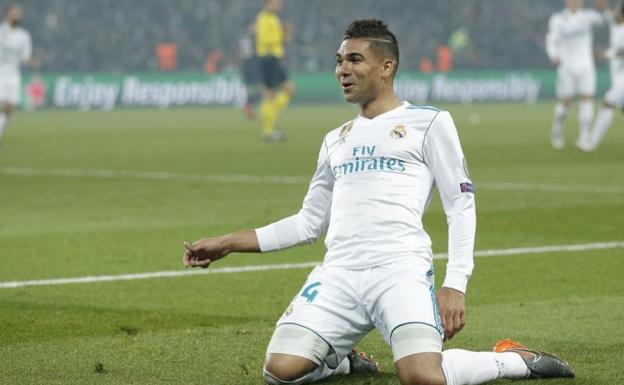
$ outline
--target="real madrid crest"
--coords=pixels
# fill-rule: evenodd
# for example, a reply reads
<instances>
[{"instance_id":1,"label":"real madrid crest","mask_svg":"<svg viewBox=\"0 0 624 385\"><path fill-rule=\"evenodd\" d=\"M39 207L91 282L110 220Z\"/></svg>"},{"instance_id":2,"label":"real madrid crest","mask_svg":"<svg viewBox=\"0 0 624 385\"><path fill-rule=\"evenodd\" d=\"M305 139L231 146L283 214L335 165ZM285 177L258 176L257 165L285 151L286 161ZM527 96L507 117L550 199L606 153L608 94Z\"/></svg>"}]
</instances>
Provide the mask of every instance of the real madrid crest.
<instances>
[{"instance_id":1,"label":"real madrid crest","mask_svg":"<svg viewBox=\"0 0 624 385\"><path fill-rule=\"evenodd\" d=\"M395 139L400 139L406 136L407 134L407 132L404 125L397 125L391 130L390 135L391 137Z\"/></svg>"},{"instance_id":2,"label":"real madrid crest","mask_svg":"<svg viewBox=\"0 0 624 385\"><path fill-rule=\"evenodd\" d=\"M344 138L351 130L353 126L353 121L351 121L343 125L339 134L340 139L341 138Z\"/></svg>"}]
</instances>

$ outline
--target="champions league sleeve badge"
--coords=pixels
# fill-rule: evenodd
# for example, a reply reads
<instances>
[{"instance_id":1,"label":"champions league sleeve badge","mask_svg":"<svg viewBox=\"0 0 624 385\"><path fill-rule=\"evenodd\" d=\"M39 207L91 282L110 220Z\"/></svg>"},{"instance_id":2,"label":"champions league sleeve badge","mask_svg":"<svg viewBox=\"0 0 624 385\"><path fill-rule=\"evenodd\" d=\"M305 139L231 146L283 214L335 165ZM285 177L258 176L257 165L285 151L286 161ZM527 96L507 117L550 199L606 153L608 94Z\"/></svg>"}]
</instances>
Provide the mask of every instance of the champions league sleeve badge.
<instances>
[{"instance_id":1,"label":"champions league sleeve badge","mask_svg":"<svg viewBox=\"0 0 624 385\"><path fill-rule=\"evenodd\" d=\"M464 183L460 183L460 191L463 193L474 193L474 188L472 184L473 183L465 182Z\"/></svg>"}]
</instances>

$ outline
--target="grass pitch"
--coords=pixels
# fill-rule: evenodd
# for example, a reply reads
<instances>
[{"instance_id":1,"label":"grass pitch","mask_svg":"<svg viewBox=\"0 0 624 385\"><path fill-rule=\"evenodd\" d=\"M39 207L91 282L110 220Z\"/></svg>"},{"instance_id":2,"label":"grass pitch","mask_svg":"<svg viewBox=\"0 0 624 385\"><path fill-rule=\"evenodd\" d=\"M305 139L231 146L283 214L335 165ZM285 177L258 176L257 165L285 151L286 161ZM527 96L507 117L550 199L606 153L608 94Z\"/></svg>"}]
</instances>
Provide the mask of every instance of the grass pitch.
<instances>
[{"instance_id":1,"label":"grass pitch","mask_svg":"<svg viewBox=\"0 0 624 385\"><path fill-rule=\"evenodd\" d=\"M289 139L282 143L261 143L255 123L245 121L239 111L228 109L125 110L110 112L43 111L17 114L0 149L0 282L180 270L183 241L265 224L297 211L307 188L306 183L274 184L249 181L213 181L183 177L189 174L204 174L311 177L324 133L355 115L357 110L342 104L335 106L301 106L288 109L281 120ZM289 270L0 289L0 384L260 384L263 355L275 322L302 285L309 269ZM559 153L550 149L548 139L552 105L447 105L455 119L477 191L477 250L624 241L624 119L618 116L602 147L592 154L579 153L572 145L577 130L574 116L568 122L568 147ZM624 249L612 249L479 258L468 291L468 326L446 346L488 351L498 338L513 337L528 345L557 353L567 359L578 373L575 381L535 381L531 384L623 384ZM321 261L324 247L320 243L277 253L258 255L233 254L213 267ZM379 358L383 373L373 378L331 378L327 384L396 384L390 350L376 333L371 333L359 347ZM446 250L446 223L440 203L436 199L425 216L425 226L434 241L434 252ZM167 172L181 178L143 179L118 173L125 172ZM99 171L99 176L53 175L66 170ZM437 260L437 281L443 278L445 261Z\"/></svg>"}]
</instances>

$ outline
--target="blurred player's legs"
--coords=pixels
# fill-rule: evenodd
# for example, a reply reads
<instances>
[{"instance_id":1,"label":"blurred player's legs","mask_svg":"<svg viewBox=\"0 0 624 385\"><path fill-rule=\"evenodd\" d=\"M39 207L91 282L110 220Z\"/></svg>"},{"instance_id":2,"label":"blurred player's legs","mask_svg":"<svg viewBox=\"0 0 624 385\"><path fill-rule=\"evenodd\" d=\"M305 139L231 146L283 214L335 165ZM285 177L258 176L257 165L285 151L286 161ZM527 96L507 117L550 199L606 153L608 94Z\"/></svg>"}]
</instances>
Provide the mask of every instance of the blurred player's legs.
<instances>
[{"instance_id":1,"label":"blurred player's legs","mask_svg":"<svg viewBox=\"0 0 624 385\"><path fill-rule=\"evenodd\" d=\"M6 110L4 106L0 102L0 143L2 142L2 138L8 122L8 117L9 115Z\"/></svg>"},{"instance_id":2,"label":"blurred player's legs","mask_svg":"<svg viewBox=\"0 0 624 385\"><path fill-rule=\"evenodd\" d=\"M555 107L552 127L551 132L551 143L552 147L556 149L560 149L564 148L565 144L564 134L565 122L571 103L571 99L567 98L568 99L562 99L558 101Z\"/></svg>"},{"instance_id":3,"label":"blurred player's legs","mask_svg":"<svg viewBox=\"0 0 624 385\"><path fill-rule=\"evenodd\" d=\"M592 151L597 148L608 130L612 122L614 115L614 106L607 103L605 103L600 110L596 118L592 131L590 139L589 144L585 149L587 151Z\"/></svg>"},{"instance_id":4,"label":"blurred player's legs","mask_svg":"<svg viewBox=\"0 0 624 385\"><path fill-rule=\"evenodd\" d=\"M276 122L281 112L289 103L294 93L294 86L287 79L287 74L280 59L271 56L261 57L261 65L264 84L263 91L263 98L260 106L261 128L262 137L266 140L278 140L283 139L283 132L276 128Z\"/></svg>"},{"instance_id":5,"label":"blurred player's legs","mask_svg":"<svg viewBox=\"0 0 624 385\"><path fill-rule=\"evenodd\" d=\"M18 104L20 97L20 79L12 77L0 77L0 143L2 140L3 135L6 130L10 116L14 108L14 106Z\"/></svg>"},{"instance_id":6,"label":"blurred player's legs","mask_svg":"<svg viewBox=\"0 0 624 385\"><path fill-rule=\"evenodd\" d=\"M551 144L554 149L562 149L565 145L564 133L565 127L565 122L572 102L572 98L574 95L574 78L572 72L560 66L557 71L556 90L556 94L558 101L555 107L552 127L551 132Z\"/></svg>"},{"instance_id":7,"label":"blurred player's legs","mask_svg":"<svg viewBox=\"0 0 624 385\"><path fill-rule=\"evenodd\" d=\"M577 86L580 101L579 102L579 110L578 114L579 128L579 135L575 145L580 149L586 148L590 140L590 133L594 112L594 105L593 98L595 94L596 84L596 75L595 68L593 67L581 70L576 74Z\"/></svg>"},{"instance_id":8,"label":"blurred player's legs","mask_svg":"<svg viewBox=\"0 0 624 385\"><path fill-rule=\"evenodd\" d=\"M612 85L605 95L602 106L597 116L587 146L583 149L586 151L592 151L598 147L609 128L613 120L615 108L622 109L624 106L624 77L621 77L612 79Z\"/></svg>"},{"instance_id":9,"label":"blurred player's legs","mask_svg":"<svg viewBox=\"0 0 624 385\"><path fill-rule=\"evenodd\" d=\"M588 142L594 113L594 103L592 97L581 97L581 100L579 102L579 114L578 118L579 122L579 135L577 143L577 146Z\"/></svg>"},{"instance_id":10,"label":"blurred player's legs","mask_svg":"<svg viewBox=\"0 0 624 385\"><path fill-rule=\"evenodd\" d=\"M243 63L243 77L247 95L244 110L246 115L249 119L253 119L256 115L254 110L260 101L262 96L261 89L262 76L260 66L260 62L257 56L253 55L245 59Z\"/></svg>"},{"instance_id":11,"label":"blurred player's legs","mask_svg":"<svg viewBox=\"0 0 624 385\"><path fill-rule=\"evenodd\" d=\"M557 78L556 93L559 101L555 107L551 135L551 144L554 149L563 149L565 145L564 130L565 132L565 122L574 96L579 94L579 109L578 113L579 129L579 134L576 142L576 146L583 149L590 140L590 131L594 113L593 100L596 84L595 68L569 69L571 68L560 67L557 72Z\"/></svg>"}]
</instances>

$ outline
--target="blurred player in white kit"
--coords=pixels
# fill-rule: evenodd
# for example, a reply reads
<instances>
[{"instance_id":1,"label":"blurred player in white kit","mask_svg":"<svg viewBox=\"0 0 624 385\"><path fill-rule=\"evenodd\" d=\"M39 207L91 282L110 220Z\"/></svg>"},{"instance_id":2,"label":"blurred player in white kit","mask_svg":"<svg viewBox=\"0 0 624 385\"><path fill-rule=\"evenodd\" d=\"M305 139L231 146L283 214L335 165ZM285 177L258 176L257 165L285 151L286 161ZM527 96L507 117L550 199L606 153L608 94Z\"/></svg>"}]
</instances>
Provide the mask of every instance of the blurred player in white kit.
<instances>
[{"instance_id":1,"label":"blurred player in white kit","mask_svg":"<svg viewBox=\"0 0 624 385\"><path fill-rule=\"evenodd\" d=\"M31 36L28 31L20 27L23 16L22 7L16 4L10 4L4 10L4 18L3 22L0 26L0 143L11 114L20 101L21 93L21 75L20 68L21 64L27 64L34 68L38 68L39 64L36 60L32 59L32 49Z\"/></svg>"},{"instance_id":2,"label":"blurred player in white kit","mask_svg":"<svg viewBox=\"0 0 624 385\"><path fill-rule=\"evenodd\" d=\"M589 140L582 148L585 151L592 151L597 148L612 123L615 108L621 109L624 108L624 1L614 12L610 27L610 46L608 50L599 52L600 59L610 61L610 66L611 86L603 98L603 104L596 118Z\"/></svg>"},{"instance_id":3,"label":"blurred player in white kit","mask_svg":"<svg viewBox=\"0 0 624 385\"><path fill-rule=\"evenodd\" d=\"M554 149L562 149L565 145L564 133L565 121L574 96L579 96L579 135L576 145L581 149L588 141L593 115L593 99L596 87L596 72L593 51L593 28L606 23L608 19L607 6L606 0L595 0L595 9L583 9L583 0L565 0L566 8L550 16L546 41L546 50L551 61L557 69L556 95L558 100L555 108L551 136L551 143Z\"/></svg>"}]
</instances>

